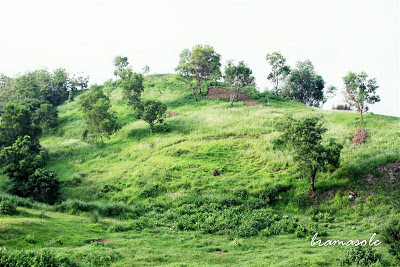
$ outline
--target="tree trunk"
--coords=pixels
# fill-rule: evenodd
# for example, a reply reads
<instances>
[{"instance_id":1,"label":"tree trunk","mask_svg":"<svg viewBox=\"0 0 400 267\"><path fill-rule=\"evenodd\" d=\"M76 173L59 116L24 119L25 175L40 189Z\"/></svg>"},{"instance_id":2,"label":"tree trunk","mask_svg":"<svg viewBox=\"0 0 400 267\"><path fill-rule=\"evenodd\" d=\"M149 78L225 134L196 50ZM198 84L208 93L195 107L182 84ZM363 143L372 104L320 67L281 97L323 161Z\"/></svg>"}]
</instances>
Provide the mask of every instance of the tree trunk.
<instances>
[{"instance_id":1,"label":"tree trunk","mask_svg":"<svg viewBox=\"0 0 400 267\"><path fill-rule=\"evenodd\" d=\"M202 87L201 89L202 85L201 87L202 83L200 79L199 78L198 83L199 92L201 95L202 91Z\"/></svg>"},{"instance_id":2,"label":"tree trunk","mask_svg":"<svg viewBox=\"0 0 400 267\"><path fill-rule=\"evenodd\" d=\"M315 195L315 183L316 171L314 170L312 170L311 173L310 191L313 198Z\"/></svg>"},{"instance_id":3,"label":"tree trunk","mask_svg":"<svg viewBox=\"0 0 400 267\"><path fill-rule=\"evenodd\" d=\"M235 97L236 96L232 95L230 97L230 106L232 109L233 105L233 104Z\"/></svg>"},{"instance_id":4,"label":"tree trunk","mask_svg":"<svg viewBox=\"0 0 400 267\"><path fill-rule=\"evenodd\" d=\"M150 128L149 133L152 134L154 125L152 124L150 124Z\"/></svg>"},{"instance_id":5,"label":"tree trunk","mask_svg":"<svg viewBox=\"0 0 400 267\"><path fill-rule=\"evenodd\" d=\"M363 121L363 110L361 109L360 113L361 117L361 121Z\"/></svg>"},{"instance_id":6,"label":"tree trunk","mask_svg":"<svg viewBox=\"0 0 400 267\"><path fill-rule=\"evenodd\" d=\"M198 97L196 91L196 89L194 88L192 88L193 92L193 95L196 102L198 102Z\"/></svg>"}]
</instances>

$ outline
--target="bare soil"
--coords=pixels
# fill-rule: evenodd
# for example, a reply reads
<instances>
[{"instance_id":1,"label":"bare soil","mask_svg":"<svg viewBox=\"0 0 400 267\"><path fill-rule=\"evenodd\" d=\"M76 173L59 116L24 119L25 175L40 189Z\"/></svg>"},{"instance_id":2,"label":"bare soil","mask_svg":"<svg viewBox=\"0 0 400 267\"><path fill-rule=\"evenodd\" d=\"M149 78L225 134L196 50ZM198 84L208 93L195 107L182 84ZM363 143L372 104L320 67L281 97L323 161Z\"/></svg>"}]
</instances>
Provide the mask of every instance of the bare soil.
<instances>
[{"instance_id":1,"label":"bare soil","mask_svg":"<svg viewBox=\"0 0 400 267\"><path fill-rule=\"evenodd\" d=\"M236 94L232 91L224 88L218 87L209 87L208 90L206 97L210 99L229 98L233 95ZM238 101L242 101L245 105L250 106L258 105L261 103L256 100L250 98L247 94L240 92L238 94Z\"/></svg>"}]
</instances>

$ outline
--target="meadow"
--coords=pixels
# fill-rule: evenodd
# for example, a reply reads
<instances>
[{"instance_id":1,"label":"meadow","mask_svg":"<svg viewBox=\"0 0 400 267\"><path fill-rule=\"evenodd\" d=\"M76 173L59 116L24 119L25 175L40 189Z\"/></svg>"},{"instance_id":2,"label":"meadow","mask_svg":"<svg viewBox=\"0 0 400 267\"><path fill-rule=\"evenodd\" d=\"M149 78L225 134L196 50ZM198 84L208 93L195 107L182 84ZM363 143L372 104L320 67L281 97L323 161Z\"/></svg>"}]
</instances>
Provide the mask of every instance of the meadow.
<instances>
[{"instance_id":1,"label":"meadow","mask_svg":"<svg viewBox=\"0 0 400 267\"><path fill-rule=\"evenodd\" d=\"M9 250L48 250L61 257L69 257L82 266L213 266L339 266L341 256L347 248L336 246L310 247L310 238L314 232L322 233L322 240L333 239L369 239L373 233L377 233L376 239L381 239L380 230L391 219L400 217L400 179L393 184L389 182L393 173L384 165L400 163L400 118L367 113L361 122L358 113L347 111L328 111L283 99L271 99L249 106L237 101L231 109L226 99L210 99L202 95L199 102L194 101L190 90L175 74L157 74L146 76L143 98L161 101L168 106L166 125L158 125L150 136L148 124L134 118L134 112L122 98L122 91L111 81L104 84L104 91L109 96L122 128L105 141L104 148L81 138L85 125L80 107L80 97L59 107L59 126L41 138L40 143L49 152L50 160L47 167L55 171L62 183L62 202L52 206L3 194L7 198L18 204L18 215L0 215L0 245ZM273 142L279 135L275 125L287 114L300 118L311 116L321 116L327 129L326 138L334 138L343 145L340 168L333 172L319 173L316 180L316 199L309 198L309 178L297 165L289 152L274 149ZM359 126L365 128L368 135L366 143L358 146L352 144L352 136ZM381 266L389 266L393 259L383 242L375 249L382 254ZM5 189L9 182L5 175L0 175L0 186ZM349 192L356 192L357 196L353 201L349 201Z\"/></svg>"}]
</instances>

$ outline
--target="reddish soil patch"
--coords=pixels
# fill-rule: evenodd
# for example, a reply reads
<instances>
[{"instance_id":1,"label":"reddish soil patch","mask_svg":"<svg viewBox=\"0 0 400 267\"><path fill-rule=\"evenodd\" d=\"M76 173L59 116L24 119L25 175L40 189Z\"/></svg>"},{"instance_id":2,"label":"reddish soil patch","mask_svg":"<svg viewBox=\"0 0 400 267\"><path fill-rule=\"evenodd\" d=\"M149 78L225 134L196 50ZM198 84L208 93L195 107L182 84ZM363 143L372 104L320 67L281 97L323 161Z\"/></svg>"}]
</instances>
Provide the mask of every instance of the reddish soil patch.
<instances>
[{"instance_id":1,"label":"reddish soil patch","mask_svg":"<svg viewBox=\"0 0 400 267\"><path fill-rule=\"evenodd\" d=\"M367 137L367 135L364 129L360 127L361 128L358 128L356 132L353 136L353 144L355 145L359 145L364 144Z\"/></svg>"},{"instance_id":2,"label":"reddish soil patch","mask_svg":"<svg viewBox=\"0 0 400 267\"><path fill-rule=\"evenodd\" d=\"M206 97L210 99L229 98L234 94L234 92L220 87L209 87L208 90ZM249 97L245 93L239 92L238 95L238 101L242 101L245 105L250 106L259 105L260 103L256 100L254 100Z\"/></svg>"},{"instance_id":3,"label":"reddish soil patch","mask_svg":"<svg viewBox=\"0 0 400 267\"><path fill-rule=\"evenodd\" d=\"M180 114L177 112L172 111L168 111L166 114L167 119L169 117L171 117L176 116Z\"/></svg>"}]
</instances>

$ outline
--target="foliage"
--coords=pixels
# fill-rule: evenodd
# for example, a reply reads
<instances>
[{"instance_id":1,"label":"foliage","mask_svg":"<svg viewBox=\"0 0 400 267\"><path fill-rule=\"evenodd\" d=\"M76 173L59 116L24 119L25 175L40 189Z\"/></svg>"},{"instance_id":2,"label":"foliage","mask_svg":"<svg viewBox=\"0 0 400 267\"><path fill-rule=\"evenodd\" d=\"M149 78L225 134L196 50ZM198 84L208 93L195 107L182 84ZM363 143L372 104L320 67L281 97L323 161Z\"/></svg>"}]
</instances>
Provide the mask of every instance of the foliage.
<instances>
[{"instance_id":1,"label":"foliage","mask_svg":"<svg viewBox=\"0 0 400 267\"><path fill-rule=\"evenodd\" d=\"M357 74L353 72L349 72L343 79L345 87L344 95L347 102L350 106L355 108L360 114L361 120L363 120L363 113L368 111L368 104L373 104L380 101L380 97L376 94L376 90L380 87L377 84L376 79L368 79L368 75L364 72Z\"/></svg>"},{"instance_id":2,"label":"foliage","mask_svg":"<svg viewBox=\"0 0 400 267\"><path fill-rule=\"evenodd\" d=\"M47 155L41 148L37 141L33 140L28 135L23 137L19 137L12 146L5 147L1 150L0 154L0 158L3 163L3 172L8 175L10 179L14 182L14 189L16 190L27 182L29 176L34 173L36 169L41 168L46 164Z\"/></svg>"},{"instance_id":3,"label":"foliage","mask_svg":"<svg viewBox=\"0 0 400 267\"><path fill-rule=\"evenodd\" d=\"M349 105L345 104L339 104L335 106L332 106L332 109L335 110L351 110L351 107Z\"/></svg>"},{"instance_id":4,"label":"foliage","mask_svg":"<svg viewBox=\"0 0 400 267\"><path fill-rule=\"evenodd\" d=\"M29 177L25 187L27 191L25 195L29 195L32 198L37 201L46 203L50 204L54 204L59 198L60 192L60 183L58 178L54 172L49 171L45 169L39 168L31 175Z\"/></svg>"},{"instance_id":5,"label":"foliage","mask_svg":"<svg viewBox=\"0 0 400 267\"><path fill-rule=\"evenodd\" d=\"M0 250L0 266L17 267L29 267L33 266L38 267L77 267L78 265L74 262L67 258L63 257L54 256L49 250L35 251L15 251L17 252L7 250L5 247Z\"/></svg>"},{"instance_id":6,"label":"foliage","mask_svg":"<svg viewBox=\"0 0 400 267\"><path fill-rule=\"evenodd\" d=\"M224 77L225 81L229 84L234 91L236 95L236 101L238 101L238 94L240 90L241 89L248 86L254 85L254 77L250 74L252 74L252 70L242 61L241 61L235 66L232 61L228 61L224 71L225 73ZM231 107L232 107L235 96L231 96L230 103Z\"/></svg>"},{"instance_id":7,"label":"foliage","mask_svg":"<svg viewBox=\"0 0 400 267\"><path fill-rule=\"evenodd\" d=\"M175 70L177 73L183 77L190 83L192 78L197 81L197 89L201 95L202 89L203 81L208 80L217 80L221 77L221 73L220 69L221 65L220 60L221 56L214 51L214 48L208 45L196 45L191 51L188 49L183 50L180 56L180 60L178 65ZM196 102L198 100L196 88L191 85Z\"/></svg>"},{"instance_id":8,"label":"foliage","mask_svg":"<svg viewBox=\"0 0 400 267\"><path fill-rule=\"evenodd\" d=\"M268 63L269 63L271 67L271 71L268 76L267 79L271 81L273 84L275 93L278 94L280 93L280 82L284 80L285 78L291 71L290 67L287 65L285 65L286 61L286 58L279 52L274 52L266 55L266 59Z\"/></svg>"},{"instance_id":9,"label":"foliage","mask_svg":"<svg viewBox=\"0 0 400 267\"><path fill-rule=\"evenodd\" d=\"M111 106L109 98L104 94L101 86L93 85L88 93L83 96L81 100L81 105L86 123L89 129L92 133L100 135L101 141L104 146L103 136L108 136L110 135L119 129L119 125L117 123L116 116L114 112L110 111Z\"/></svg>"},{"instance_id":10,"label":"foliage","mask_svg":"<svg viewBox=\"0 0 400 267\"><path fill-rule=\"evenodd\" d=\"M322 77L315 72L313 64L309 60L297 62L295 70L294 68L287 77L287 81L285 90L282 94L290 97L310 106L314 106L318 107L324 99L324 85L325 83Z\"/></svg>"},{"instance_id":11,"label":"foliage","mask_svg":"<svg viewBox=\"0 0 400 267\"><path fill-rule=\"evenodd\" d=\"M375 263L381 261L382 257L382 254L378 252L369 246L368 245L366 246L352 246L346 249L342 256L341 261L342 265L351 265L355 264L357 266L370 266L370 265Z\"/></svg>"},{"instance_id":12,"label":"foliage","mask_svg":"<svg viewBox=\"0 0 400 267\"><path fill-rule=\"evenodd\" d=\"M136 118L141 119L148 123L150 126L150 135L153 131L154 127L155 124L164 122L167 106L164 104L158 101L154 101L150 100L152 101L146 101L137 105L136 110L135 108L136 114Z\"/></svg>"},{"instance_id":13,"label":"foliage","mask_svg":"<svg viewBox=\"0 0 400 267\"><path fill-rule=\"evenodd\" d=\"M332 169L336 169L339 167L340 153L343 147L341 144L337 144L332 138L327 145L323 145L323 135L327 130L318 117L310 117L298 120L287 116L280 126L280 130L284 132L275 142L276 147L285 147L294 153L294 160L303 168L311 174L310 190L313 195L315 194L314 186L314 182L317 172L321 171L323 172Z\"/></svg>"},{"instance_id":14,"label":"foliage","mask_svg":"<svg viewBox=\"0 0 400 267\"><path fill-rule=\"evenodd\" d=\"M117 56L116 56L113 61L114 67L115 67L114 74L117 78L117 75L121 72L129 65L128 58L129 57Z\"/></svg>"},{"instance_id":15,"label":"foliage","mask_svg":"<svg viewBox=\"0 0 400 267\"><path fill-rule=\"evenodd\" d=\"M141 95L144 89L143 84L143 80L144 78L142 74L137 73L133 72L131 68L128 68L118 73L120 78L118 81L118 85L122 88L124 97L128 102L131 106L135 107L140 101L141 99Z\"/></svg>"},{"instance_id":16,"label":"foliage","mask_svg":"<svg viewBox=\"0 0 400 267\"><path fill-rule=\"evenodd\" d=\"M384 227L381 234L382 234L383 240L385 243L389 244L389 253L390 253L395 257L398 262L400 262L400 220L398 219L393 219Z\"/></svg>"},{"instance_id":17,"label":"foliage","mask_svg":"<svg viewBox=\"0 0 400 267\"><path fill-rule=\"evenodd\" d=\"M0 214L7 215L14 215L18 213L16 207L16 205L11 201L7 199L3 198L0 197Z\"/></svg>"},{"instance_id":18,"label":"foliage","mask_svg":"<svg viewBox=\"0 0 400 267\"><path fill-rule=\"evenodd\" d=\"M5 106L1 117L0 128L0 146L11 146L18 138L26 135L31 137L32 140L36 140L40 133L40 129L32 124L32 120L30 112L26 107L16 104L10 103Z\"/></svg>"}]
</instances>

